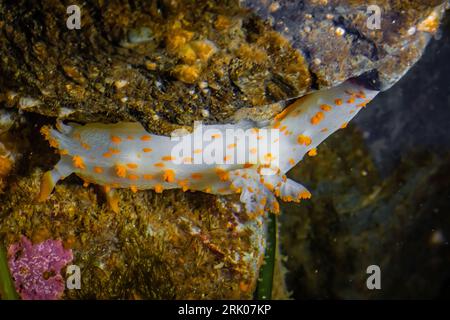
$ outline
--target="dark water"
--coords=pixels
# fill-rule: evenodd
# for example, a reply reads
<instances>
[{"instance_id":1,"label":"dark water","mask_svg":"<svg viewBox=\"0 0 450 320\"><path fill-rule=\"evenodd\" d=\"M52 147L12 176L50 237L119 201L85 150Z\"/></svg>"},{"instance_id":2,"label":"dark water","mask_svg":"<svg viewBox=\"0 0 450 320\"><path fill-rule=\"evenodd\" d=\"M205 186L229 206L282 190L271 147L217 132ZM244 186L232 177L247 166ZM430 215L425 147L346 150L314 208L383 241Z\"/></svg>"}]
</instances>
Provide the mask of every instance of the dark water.
<instances>
[{"instance_id":1,"label":"dark water","mask_svg":"<svg viewBox=\"0 0 450 320\"><path fill-rule=\"evenodd\" d=\"M398 162L401 156L411 150L423 150L435 153L442 154L450 149L450 25L448 25L440 40L432 40L421 60L393 87L386 92L379 95L364 112L359 113L354 122L364 131L367 144L377 165L382 173L388 174Z\"/></svg>"}]
</instances>

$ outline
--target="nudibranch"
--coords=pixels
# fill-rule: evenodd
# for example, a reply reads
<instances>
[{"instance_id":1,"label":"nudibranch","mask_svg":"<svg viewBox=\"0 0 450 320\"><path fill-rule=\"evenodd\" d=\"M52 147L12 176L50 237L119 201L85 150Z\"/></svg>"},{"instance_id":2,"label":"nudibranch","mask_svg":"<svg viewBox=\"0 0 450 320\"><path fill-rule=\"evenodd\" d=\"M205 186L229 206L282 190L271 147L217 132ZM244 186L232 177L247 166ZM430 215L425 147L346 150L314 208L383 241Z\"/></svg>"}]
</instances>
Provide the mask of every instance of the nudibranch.
<instances>
[{"instance_id":1,"label":"nudibranch","mask_svg":"<svg viewBox=\"0 0 450 320\"><path fill-rule=\"evenodd\" d=\"M234 124L207 125L203 128L195 127L192 133L172 137L151 134L139 123L125 122L114 124L89 123L85 125L57 123L57 130L45 125L41 131L52 147L59 151L61 158L54 168L44 174L38 199L42 201L48 198L57 182L74 172L86 182L104 186L110 206L115 212L119 209L112 192L117 188L128 188L134 191L152 189L159 193L166 189L180 188L184 191L190 190L222 195L240 193L240 199L249 214L260 214L267 210L275 213L279 212L278 197L285 201L298 201L311 197L309 191L299 183L287 178L285 174L307 154L315 156L317 146L335 131L345 127L352 118L376 96L378 92L348 80L339 86L326 90L314 92L295 101L268 123L258 123L244 121ZM231 142L229 132L233 133Z\"/></svg>"}]
</instances>

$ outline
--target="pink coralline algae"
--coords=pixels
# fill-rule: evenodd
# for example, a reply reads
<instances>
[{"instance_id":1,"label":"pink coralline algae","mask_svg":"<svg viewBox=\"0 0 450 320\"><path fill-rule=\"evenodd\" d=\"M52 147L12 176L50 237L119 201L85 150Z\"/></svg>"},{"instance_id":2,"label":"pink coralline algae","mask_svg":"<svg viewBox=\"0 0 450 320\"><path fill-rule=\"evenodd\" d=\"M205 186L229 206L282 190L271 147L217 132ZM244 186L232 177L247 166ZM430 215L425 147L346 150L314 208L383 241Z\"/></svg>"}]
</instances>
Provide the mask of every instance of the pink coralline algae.
<instances>
[{"instance_id":1,"label":"pink coralline algae","mask_svg":"<svg viewBox=\"0 0 450 320\"><path fill-rule=\"evenodd\" d=\"M15 283L16 290L24 300L55 300L61 298L65 288L64 280L61 274L61 269L73 260L72 250L65 250L60 240L47 240L38 244L33 244L27 237L22 236L21 241L15 244L10 245L8 249L8 262L11 273Z\"/></svg>"}]
</instances>

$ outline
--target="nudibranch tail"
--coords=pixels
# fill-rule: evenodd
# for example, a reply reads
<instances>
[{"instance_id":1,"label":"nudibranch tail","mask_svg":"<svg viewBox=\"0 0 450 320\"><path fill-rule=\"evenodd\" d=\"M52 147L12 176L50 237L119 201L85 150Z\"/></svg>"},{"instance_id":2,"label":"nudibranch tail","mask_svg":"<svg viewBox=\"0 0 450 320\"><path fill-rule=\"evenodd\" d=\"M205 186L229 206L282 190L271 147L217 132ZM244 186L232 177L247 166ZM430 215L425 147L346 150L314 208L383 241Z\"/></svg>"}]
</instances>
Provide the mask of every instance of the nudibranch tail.
<instances>
[{"instance_id":1,"label":"nudibranch tail","mask_svg":"<svg viewBox=\"0 0 450 320\"><path fill-rule=\"evenodd\" d=\"M49 197L58 181L63 179L74 172L70 157L67 155L69 150L78 150L76 144L72 143L68 136L72 130L72 127L62 124L62 122L58 122L57 125L58 131L48 126L41 127L41 132L44 137L52 147L57 148L61 156L59 161L51 171L47 171L43 176L41 180L40 191L36 201L43 202Z\"/></svg>"}]
</instances>

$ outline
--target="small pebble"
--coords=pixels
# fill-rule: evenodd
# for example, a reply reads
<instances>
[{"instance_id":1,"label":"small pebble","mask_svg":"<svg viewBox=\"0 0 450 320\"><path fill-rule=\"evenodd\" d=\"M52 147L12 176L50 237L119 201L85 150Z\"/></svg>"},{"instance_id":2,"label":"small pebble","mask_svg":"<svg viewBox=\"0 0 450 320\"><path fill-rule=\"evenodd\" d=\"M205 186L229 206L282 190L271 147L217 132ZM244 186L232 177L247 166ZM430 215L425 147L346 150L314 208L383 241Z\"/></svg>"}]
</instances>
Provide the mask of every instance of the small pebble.
<instances>
[{"instance_id":1,"label":"small pebble","mask_svg":"<svg viewBox=\"0 0 450 320\"><path fill-rule=\"evenodd\" d=\"M126 86L127 84L128 86L128 81L126 80L116 80L114 83L115 87L118 89L120 89Z\"/></svg>"}]
</instances>

